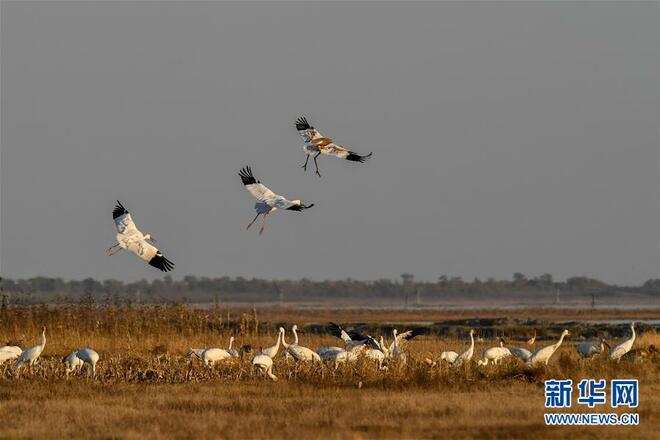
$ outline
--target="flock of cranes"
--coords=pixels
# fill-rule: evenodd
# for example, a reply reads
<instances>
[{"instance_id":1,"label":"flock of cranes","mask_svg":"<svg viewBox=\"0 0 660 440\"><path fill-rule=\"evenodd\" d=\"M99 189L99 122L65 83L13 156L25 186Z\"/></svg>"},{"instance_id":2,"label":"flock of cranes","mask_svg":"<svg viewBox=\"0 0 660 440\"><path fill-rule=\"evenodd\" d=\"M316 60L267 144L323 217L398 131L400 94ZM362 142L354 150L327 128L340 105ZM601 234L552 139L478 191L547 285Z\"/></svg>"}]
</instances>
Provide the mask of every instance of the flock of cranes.
<instances>
[{"instance_id":1,"label":"flock of cranes","mask_svg":"<svg viewBox=\"0 0 660 440\"><path fill-rule=\"evenodd\" d=\"M332 364L336 369L341 364L354 362L361 358L374 361L380 370L388 370L385 364L388 360L404 364L408 361L404 348L407 342L420 335L428 333L427 329L417 329L400 332L395 328L392 332L392 341L388 346L382 334L378 341L372 336L353 330L347 331L338 324L329 323L328 332L342 341L344 346L323 346L314 350L300 344L297 324L291 327L292 340L287 344L285 327L279 327L274 345L260 348L252 357L251 364L271 380L278 380L273 371L273 360L283 347L284 358L300 363ZM477 362L477 366L487 366L491 362L496 365L507 358L517 358L529 365L548 365L549 360L560 347L566 336L571 334L565 329L556 343L532 351L519 347L508 347L504 338L499 337L499 346L486 348ZM658 352L653 345L646 349L631 350L636 338L634 321L630 326L632 336L612 349L603 339L577 344L576 349L581 358L587 358L600 354L607 354L608 359L619 362L625 355L634 358ZM237 351L233 346L235 339L232 335L226 348L191 348L187 356L200 359L205 368L212 368L215 364L234 359L242 359L253 352L251 344L242 345ZM46 327L42 331L40 343L24 350L17 346L0 346L0 364L13 360L18 374L23 366L27 364L31 368L38 360L46 345ZM96 377L99 354L91 348L79 348L62 359L67 376L82 369L86 365L91 376ZM474 328L469 333L470 343L463 352L444 351L439 354L439 362L427 357L423 360L432 367L445 363L455 368L472 361L475 349ZM536 335L526 343L533 347L536 342Z\"/></svg>"},{"instance_id":2,"label":"flock of cranes","mask_svg":"<svg viewBox=\"0 0 660 440\"><path fill-rule=\"evenodd\" d=\"M129 250L152 266L164 272L174 269L174 263L165 257L159 249L154 245L155 241L151 234L141 232L136 226L130 214L118 200L113 212L113 218L117 231L116 244L107 249L107 255L112 256L124 249ZM307 205L298 199L291 200L281 195L275 193L255 178L249 165L240 170L238 174L244 186L257 201L254 207L256 215L245 229L249 229L259 217L263 215L263 221L258 234L263 234L269 214L279 209L300 212L313 207L313 203ZM319 155L331 156L359 163L364 163L374 154L360 155L324 136L315 128L309 124L305 117L300 117L295 124L297 130L303 141L303 149L306 155L306 160L302 167L305 171L311 155L316 167L316 174L320 177L317 159Z\"/></svg>"}]
</instances>

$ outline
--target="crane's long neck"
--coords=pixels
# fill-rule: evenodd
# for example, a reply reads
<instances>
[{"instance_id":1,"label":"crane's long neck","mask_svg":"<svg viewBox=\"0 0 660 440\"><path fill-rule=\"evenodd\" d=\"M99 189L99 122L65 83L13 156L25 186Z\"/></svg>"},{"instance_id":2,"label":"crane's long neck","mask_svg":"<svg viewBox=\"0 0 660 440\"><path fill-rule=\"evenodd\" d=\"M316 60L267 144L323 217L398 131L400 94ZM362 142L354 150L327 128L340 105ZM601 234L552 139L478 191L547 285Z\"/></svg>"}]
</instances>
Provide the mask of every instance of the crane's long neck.
<instances>
[{"instance_id":1,"label":"crane's long neck","mask_svg":"<svg viewBox=\"0 0 660 440\"><path fill-rule=\"evenodd\" d=\"M631 326L632 334L630 341L631 340L634 344L635 337L636 339L636 335L635 331L634 326Z\"/></svg>"},{"instance_id":2,"label":"crane's long neck","mask_svg":"<svg viewBox=\"0 0 660 440\"><path fill-rule=\"evenodd\" d=\"M285 336L284 332L281 332L280 335L280 339L283 346L286 350L289 346L289 344L287 344L285 340ZM279 340L278 342L278 348L279 346Z\"/></svg>"},{"instance_id":3,"label":"crane's long neck","mask_svg":"<svg viewBox=\"0 0 660 440\"><path fill-rule=\"evenodd\" d=\"M46 343L46 339L45 330L43 330L42 335L42 340L41 345L42 349L44 348Z\"/></svg>"},{"instance_id":4,"label":"crane's long neck","mask_svg":"<svg viewBox=\"0 0 660 440\"><path fill-rule=\"evenodd\" d=\"M292 330L294 336L294 340L292 345L298 345L298 336L296 328L294 327Z\"/></svg>"},{"instance_id":5,"label":"crane's long neck","mask_svg":"<svg viewBox=\"0 0 660 440\"><path fill-rule=\"evenodd\" d=\"M470 334L471 342L471 344L470 349L473 350L474 348L474 339L472 331Z\"/></svg>"},{"instance_id":6,"label":"crane's long neck","mask_svg":"<svg viewBox=\"0 0 660 440\"><path fill-rule=\"evenodd\" d=\"M565 336L565 333L562 333L559 340L555 345L555 350L559 348L559 347L562 343Z\"/></svg>"},{"instance_id":7,"label":"crane's long neck","mask_svg":"<svg viewBox=\"0 0 660 440\"><path fill-rule=\"evenodd\" d=\"M234 339L232 336L229 341L228 350L231 350L232 348L232 346Z\"/></svg>"}]
</instances>

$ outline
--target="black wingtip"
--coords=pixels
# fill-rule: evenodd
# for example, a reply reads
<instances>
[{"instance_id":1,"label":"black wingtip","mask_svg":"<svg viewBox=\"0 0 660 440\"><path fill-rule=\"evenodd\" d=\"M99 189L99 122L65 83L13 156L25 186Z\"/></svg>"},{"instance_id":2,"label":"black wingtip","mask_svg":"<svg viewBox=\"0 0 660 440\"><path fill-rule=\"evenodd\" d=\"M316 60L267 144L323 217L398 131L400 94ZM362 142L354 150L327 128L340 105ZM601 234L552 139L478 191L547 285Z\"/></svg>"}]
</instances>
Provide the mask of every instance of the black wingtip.
<instances>
[{"instance_id":1,"label":"black wingtip","mask_svg":"<svg viewBox=\"0 0 660 440\"><path fill-rule=\"evenodd\" d=\"M349 337L354 341L362 341L367 339L367 336L364 335L354 330L352 330L348 332Z\"/></svg>"},{"instance_id":2,"label":"black wingtip","mask_svg":"<svg viewBox=\"0 0 660 440\"><path fill-rule=\"evenodd\" d=\"M411 335L405 339L412 339L416 337L417 336L429 334L430 332L428 328L415 328L417 329L413 329Z\"/></svg>"},{"instance_id":3,"label":"black wingtip","mask_svg":"<svg viewBox=\"0 0 660 440\"><path fill-rule=\"evenodd\" d=\"M337 324L330 322L328 325L328 330L330 334L336 337L341 337L341 327Z\"/></svg>"},{"instance_id":4,"label":"black wingtip","mask_svg":"<svg viewBox=\"0 0 660 440\"><path fill-rule=\"evenodd\" d=\"M150 260L148 264L164 272L171 271L174 267L174 263L167 259L162 254L158 253Z\"/></svg>"},{"instance_id":5,"label":"black wingtip","mask_svg":"<svg viewBox=\"0 0 660 440\"><path fill-rule=\"evenodd\" d=\"M349 152L348 157L347 155L346 160L360 162L358 163L363 163L365 162L372 157L373 152L370 152L369 154L362 156L352 152Z\"/></svg>"},{"instance_id":6,"label":"black wingtip","mask_svg":"<svg viewBox=\"0 0 660 440\"><path fill-rule=\"evenodd\" d=\"M115 219L122 216L123 215L128 214L128 212L123 206L120 201L117 200L117 204L113 210L112 215L113 213L113 219Z\"/></svg>"},{"instance_id":7,"label":"black wingtip","mask_svg":"<svg viewBox=\"0 0 660 440\"><path fill-rule=\"evenodd\" d=\"M259 183L253 176L251 168L247 166L242 169L238 173L241 178L242 182L244 185L248 185L252 184Z\"/></svg>"},{"instance_id":8,"label":"black wingtip","mask_svg":"<svg viewBox=\"0 0 660 440\"><path fill-rule=\"evenodd\" d=\"M296 121L296 128L298 131L310 129L312 128L305 117L304 116L299 118Z\"/></svg>"}]
</instances>

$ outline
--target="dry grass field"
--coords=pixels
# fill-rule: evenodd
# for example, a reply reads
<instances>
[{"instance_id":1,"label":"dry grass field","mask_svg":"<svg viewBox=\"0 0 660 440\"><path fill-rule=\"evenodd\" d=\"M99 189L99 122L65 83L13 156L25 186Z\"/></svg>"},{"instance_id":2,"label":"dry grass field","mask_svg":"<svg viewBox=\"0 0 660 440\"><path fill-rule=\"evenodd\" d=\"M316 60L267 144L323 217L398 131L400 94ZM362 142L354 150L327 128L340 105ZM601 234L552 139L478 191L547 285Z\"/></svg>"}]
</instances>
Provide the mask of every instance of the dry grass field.
<instances>
[{"instance_id":1,"label":"dry grass field","mask_svg":"<svg viewBox=\"0 0 660 440\"><path fill-rule=\"evenodd\" d=\"M275 358L274 372L280 379L274 383L251 369L249 359L221 364L210 370L185 355L191 347L226 347L230 334L236 335L238 345L249 343L256 349L274 344L276 322L301 325L330 317L306 312L260 311L192 310L182 306L131 308L101 308L85 305L51 309L44 307L9 308L0 311L0 343L11 341L27 347L38 343L40 325L47 325L47 344L39 363L31 371L24 369L18 377L12 364L5 363L0 371L0 438L287 438L468 438L657 438L657 428L660 424L660 364L657 359L615 364L599 358L581 362L575 351L575 342L569 338L551 360L549 367L528 368L514 358L498 366L477 367L476 362L456 369L441 366L430 368L423 360L447 349L462 351L468 340L424 335L408 343L409 361L406 365L390 363L386 372L365 360L335 368L290 364L280 355ZM583 378L639 378L640 384L639 427L548 427L544 426L544 379L572 378L574 383ZM61 357L82 346L93 347L101 356L96 380L83 373L66 378ZM341 345L341 341L327 334L305 332L300 335L300 344L314 349L324 345ZM639 336L634 347L660 346L660 336L651 331ZM357 318L360 322L389 321L395 312L372 312L369 320ZM496 345L491 339L476 344L475 361L484 348ZM350 321L351 313L335 312L333 320ZM511 346L525 346L521 338L508 341ZM592 411L615 412L607 406ZM527 317L546 312L524 311ZM574 407L574 412L587 412L586 407ZM473 312L461 316L482 316Z\"/></svg>"}]
</instances>

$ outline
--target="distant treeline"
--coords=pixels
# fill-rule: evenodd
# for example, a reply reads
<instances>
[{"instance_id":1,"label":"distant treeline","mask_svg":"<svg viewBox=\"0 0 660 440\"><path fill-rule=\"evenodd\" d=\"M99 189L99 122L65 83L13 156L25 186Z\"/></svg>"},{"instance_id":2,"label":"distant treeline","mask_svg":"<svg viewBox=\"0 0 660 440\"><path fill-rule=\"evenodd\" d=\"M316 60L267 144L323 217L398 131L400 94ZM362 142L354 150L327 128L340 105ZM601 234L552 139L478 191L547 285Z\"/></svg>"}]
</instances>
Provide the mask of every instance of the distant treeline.
<instances>
[{"instance_id":1,"label":"distant treeline","mask_svg":"<svg viewBox=\"0 0 660 440\"><path fill-rule=\"evenodd\" d=\"M166 302L185 303L216 303L228 301L266 302L292 302L334 300L382 300L392 303L433 303L458 299L513 300L548 298L560 292L563 301L579 297L597 299L625 295L648 296L650 301L660 300L660 279L651 279L639 286L622 286L610 285L596 279L585 277L573 277L563 281L555 281L550 273L528 279L523 273L515 273L511 280L477 279L467 281L459 277L440 276L435 282L417 282L412 274L403 273L399 279L382 279L371 281L360 281L351 279L319 281L303 280L273 280L224 277L215 278L188 276L176 281L169 276L151 281L144 280L128 283L116 280L99 281L91 278L67 281L60 278L37 277L28 279L2 279L2 304L26 304L42 302L55 303L70 303L82 300L120 304L135 302L154 303Z\"/></svg>"}]
</instances>

